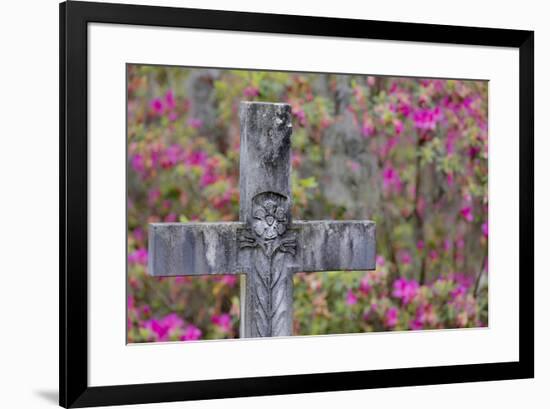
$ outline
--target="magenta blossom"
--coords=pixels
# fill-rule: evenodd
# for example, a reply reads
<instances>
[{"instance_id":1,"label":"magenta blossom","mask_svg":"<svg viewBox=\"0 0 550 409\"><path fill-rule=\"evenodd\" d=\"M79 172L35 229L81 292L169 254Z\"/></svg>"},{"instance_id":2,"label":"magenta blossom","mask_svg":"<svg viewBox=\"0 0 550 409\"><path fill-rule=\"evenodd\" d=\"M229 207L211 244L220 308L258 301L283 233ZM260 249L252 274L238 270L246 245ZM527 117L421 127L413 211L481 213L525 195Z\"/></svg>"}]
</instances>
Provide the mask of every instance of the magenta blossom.
<instances>
[{"instance_id":1,"label":"magenta blossom","mask_svg":"<svg viewBox=\"0 0 550 409\"><path fill-rule=\"evenodd\" d=\"M246 97L255 97L259 95L260 93L258 88L253 86L247 86L243 91L243 96Z\"/></svg>"},{"instance_id":2,"label":"magenta blossom","mask_svg":"<svg viewBox=\"0 0 550 409\"><path fill-rule=\"evenodd\" d=\"M420 109L416 111L413 115L413 119L415 123L416 128L423 130L435 130L437 123L441 117L441 113L439 107L432 109Z\"/></svg>"},{"instance_id":3,"label":"magenta blossom","mask_svg":"<svg viewBox=\"0 0 550 409\"><path fill-rule=\"evenodd\" d=\"M218 178L215 174L213 169L212 168L208 168L202 176L200 180L200 186L201 188L205 187L214 183L218 180Z\"/></svg>"},{"instance_id":4,"label":"magenta blossom","mask_svg":"<svg viewBox=\"0 0 550 409\"><path fill-rule=\"evenodd\" d=\"M202 331L197 327L191 324L187 325L183 334L182 336L181 334L180 340L185 341L189 341L196 340L200 339L202 335Z\"/></svg>"},{"instance_id":5,"label":"magenta blossom","mask_svg":"<svg viewBox=\"0 0 550 409\"><path fill-rule=\"evenodd\" d=\"M399 259L401 263L405 265L409 265L413 262L411 254L408 250L403 250L399 252Z\"/></svg>"},{"instance_id":6,"label":"magenta blossom","mask_svg":"<svg viewBox=\"0 0 550 409\"><path fill-rule=\"evenodd\" d=\"M409 328L412 330L420 330L424 328L424 325L422 321L417 318L414 319L409 322Z\"/></svg>"},{"instance_id":7,"label":"magenta blossom","mask_svg":"<svg viewBox=\"0 0 550 409\"><path fill-rule=\"evenodd\" d=\"M351 289L347 292L346 298L346 302L348 305L352 305L356 304L358 300L357 297Z\"/></svg>"},{"instance_id":8,"label":"magenta blossom","mask_svg":"<svg viewBox=\"0 0 550 409\"><path fill-rule=\"evenodd\" d=\"M237 282L238 278L236 275L223 275L221 281L226 285L230 287L234 287Z\"/></svg>"},{"instance_id":9,"label":"magenta blossom","mask_svg":"<svg viewBox=\"0 0 550 409\"><path fill-rule=\"evenodd\" d=\"M363 137L368 137L373 136L375 132L375 128L369 118L365 118L362 125L362 129L361 129Z\"/></svg>"},{"instance_id":10,"label":"magenta blossom","mask_svg":"<svg viewBox=\"0 0 550 409\"><path fill-rule=\"evenodd\" d=\"M404 278L399 278L394 282L392 295L397 298L401 299L404 304L408 304L415 298L418 293L419 285L414 279L408 280Z\"/></svg>"},{"instance_id":11,"label":"magenta blossom","mask_svg":"<svg viewBox=\"0 0 550 409\"><path fill-rule=\"evenodd\" d=\"M172 110L176 108L176 103L174 95L174 93L172 90L168 90L165 95L165 99L167 108L170 110Z\"/></svg>"},{"instance_id":12,"label":"magenta blossom","mask_svg":"<svg viewBox=\"0 0 550 409\"><path fill-rule=\"evenodd\" d=\"M238 280L238 276L234 275L218 275L220 276L215 276L214 281L223 283L224 284L230 287L234 287Z\"/></svg>"},{"instance_id":13,"label":"magenta blossom","mask_svg":"<svg viewBox=\"0 0 550 409\"><path fill-rule=\"evenodd\" d=\"M402 185L401 179L397 171L391 166L387 166L383 172L383 187L387 190L394 189L399 191L401 189Z\"/></svg>"},{"instance_id":14,"label":"magenta blossom","mask_svg":"<svg viewBox=\"0 0 550 409\"><path fill-rule=\"evenodd\" d=\"M404 127L403 123L399 119L395 119L393 123L396 135L400 135L403 131Z\"/></svg>"},{"instance_id":15,"label":"magenta blossom","mask_svg":"<svg viewBox=\"0 0 550 409\"><path fill-rule=\"evenodd\" d=\"M364 295L368 295L371 289L370 281L368 276L365 276L361 279L359 289Z\"/></svg>"},{"instance_id":16,"label":"magenta blossom","mask_svg":"<svg viewBox=\"0 0 550 409\"><path fill-rule=\"evenodd\" d=\"M468 288L464 285L460 284L450 292L451 299L454 300L459 297L465 296L468 290Z\"/></svg>"},{"instance_id":17,"label":"magenta blossom","mask_svg":"<svg viewBox=\"0 0 550 409\"><path fill-rule=\"evenodd\" d=\"M489 237L488 236L489 231L488 230L488 223L487 221L482 224L482 232L485 238Z\"/></svg>"},{"instance_id":18,"label":"magenta blossom","mask_svg":"<svg viewBox=\"0 0 550 409\"><path fill-rule=\"evenodd\" d=\"M187 122L187 124L191 127L195 129L198 129L202 127L203 126L203 122L201 119L197 118L190 118Z\"/></svg>"},{"instance_id":19,"label":"magenta blossom","mask_svg":"<svg viewBox=\"0 0 550 409\"><path fill-rule=\"evenodd\" d=\"M140 173L144 172L145 168L144 159L142 155L141 154L137 154L132 157L131 161L131 165L134 170L138 173Z\"/></svg>"},{"instance_id":20,"label":"magenta blossom","mask_svg":"<svg viewBox=\"0 0 550 409\"><path fill-rule=\"evenodd\" d=\"M211 322L217 326L219 330L226 333L230 331L232 324L232 320L230 315L226 313L223 313L219 315L213 315L211 318Z\"/></svg>"},{"instance_id":21,"label":"magenta blossom","mask_svg":"<svg viewBox=\"0 0 550 409\"><path fill-rule=\"evenodd\" d=\"M170 223L176 222L178 219L177 215L174 213L169 213L164 219L165 222Z\"/></svg>"},{"instance_id":22,"label":"magenta blossom","mask_svg":"<svg viewBox=\"0 0 550 409\"><path fill-rule=\"evenodd\" d=\"M148 257L148 253L147 249L143 248L140 248L128 254L128 260L129 264L136 264L147 265Z\"/></svg>"},{"instance_id":23,"label":"magenta blossom","mask_svg":"<svg viewBox=\"0 0 550 409\"><path fill-rule=\"evenodd\" d=\"M150 106L154 113L158 115L160 115L162 114L164 110L164 106L163 101L159 98L155 98L150 102Z\"/></svg>"},{"instance_id":24,"label":"magenta blossom","mask_svg":"<svg viewBox=\"0 0 550 409\"><path fill-rule=\"evenodd\" d=\"M183 321L174 313L172 313L160 319L153 319L146 321L144 327L149 330L153 332L157 341L168 341L175 331L179 331L183 325Z\"/></svg>"},{"instance_id":25,"label":"magenta blossom","mask_svg":"<svg viewBox=\"0 0 550 409\"><path fill-rule=\"evenodd\" d=\"M305 126L306 124L306 115L303 109L299 108L294 111L294 114L299 121L300 125Z\"/></svg>"},{"instance_id":26,"label":"magenta blossom","mask_svg":"<svg viewBox=\"0 0 550 409\"><path fill-rule=\"evenodd\" d=\"M474 219L472 208L473 207L466 205L468 206L464 206L460 211L461 216L467 221L471 223Z\"/></svg>"},{"instance_id":27,"label":"magenta blossom","mask_svg":"<svg viewBox=\"0 0 550 409\"><path fill-rule=\"evenodd\" d=\"M205 165L208 158L207 152L200 150L190 152L185 159L185 164L187 165L196 166L200 166Z\"/></svg>"},{"instance_id":28,"label":"magenta blossom","mask_svg":"<svg viewBox=\"0 0 550 409\"><path fill-rule=\"evenodd\" d=\"M394 328L396 325L398 321L398 310L396 307L392 307L387 310L387 311L385 315L384 324L387 328Z\"/></svg>"}]
</instances>

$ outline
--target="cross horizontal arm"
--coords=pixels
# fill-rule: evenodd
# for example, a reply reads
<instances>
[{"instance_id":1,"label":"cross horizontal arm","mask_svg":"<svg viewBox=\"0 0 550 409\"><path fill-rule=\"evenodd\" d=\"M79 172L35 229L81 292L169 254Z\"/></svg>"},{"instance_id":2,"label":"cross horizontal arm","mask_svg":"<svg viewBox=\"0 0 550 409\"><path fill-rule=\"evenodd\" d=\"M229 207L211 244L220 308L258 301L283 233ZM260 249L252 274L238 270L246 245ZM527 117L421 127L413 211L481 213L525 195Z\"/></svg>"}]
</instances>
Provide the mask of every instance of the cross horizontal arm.
<instances>
[{"instance_id":1,"label":"cross horizontal arm","mask_svg":"<svg viewBox=\"0 0 550 409\"><path fill-rule=\"evenodd\" d=\"M219 222L211 223L206 222L202 223L153 223L149 225L149 262L148 266L149 274L156 276L171 276L217 274L238 274L244 272L238 261L238 232L243 229L244 224L239 222Z\"/></svg>"},{"instance_id":2,"label":"cross horizontal arm","mask_svg":"<svg viewBox=\"0 0 550 409\"><path fill-rule=\"evenodd\" d=\"M296 265L292 270L306 272L348 270L374 270L376 250L375 225L374 221L339 221L322 220L318 221L293 221L293 227L297 232L297 250Z\"/></svg>"}]
</instances>

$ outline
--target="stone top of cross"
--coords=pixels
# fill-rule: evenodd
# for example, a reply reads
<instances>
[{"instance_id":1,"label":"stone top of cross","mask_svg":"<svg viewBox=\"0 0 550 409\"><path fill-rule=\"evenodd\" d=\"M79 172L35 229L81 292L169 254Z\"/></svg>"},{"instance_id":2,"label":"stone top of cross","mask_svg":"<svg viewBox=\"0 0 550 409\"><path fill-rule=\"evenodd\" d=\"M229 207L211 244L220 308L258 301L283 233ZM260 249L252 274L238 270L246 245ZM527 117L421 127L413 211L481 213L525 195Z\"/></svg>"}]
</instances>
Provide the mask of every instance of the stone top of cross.
<instances>
[{"instance_id":1,"label":"stone top of cross","mask_svg":"<svg viewBox=\"0 0 550 409\"><path fill-rule=\"evenodd\" d=\"M292 335L292 273L335 270L371 270L375 268L375 223L371 221L293 221L291 217L292 198L290 181L291 109L288 104L251 102L242 102L240 108L241 137L240 156L240 222L178 223L154 223L149 225L149 274L156 276L200 275L209 274L247 274L241 320L241 337Z\"/></svg>"}]
</instances>

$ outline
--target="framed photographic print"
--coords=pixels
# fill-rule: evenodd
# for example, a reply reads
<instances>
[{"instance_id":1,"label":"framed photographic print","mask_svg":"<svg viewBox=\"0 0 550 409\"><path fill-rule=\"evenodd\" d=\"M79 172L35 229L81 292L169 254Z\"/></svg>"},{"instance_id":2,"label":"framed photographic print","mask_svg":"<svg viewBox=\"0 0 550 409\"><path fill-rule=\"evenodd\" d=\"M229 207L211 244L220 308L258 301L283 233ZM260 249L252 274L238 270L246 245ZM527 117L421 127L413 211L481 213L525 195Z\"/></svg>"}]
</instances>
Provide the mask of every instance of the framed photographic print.
<instances>
[{"instance_id":1,"label":"framed photographic print","mask_svg":"<svg viewBox=\"0 0 550 409\"><path fill-rule=\"evenodd\" d=\"M522 378L533 377L534 103L534 32L526 31L69 1L60 5L60 221L60 405L78 407Z\"/></svg>"}]
</instances>

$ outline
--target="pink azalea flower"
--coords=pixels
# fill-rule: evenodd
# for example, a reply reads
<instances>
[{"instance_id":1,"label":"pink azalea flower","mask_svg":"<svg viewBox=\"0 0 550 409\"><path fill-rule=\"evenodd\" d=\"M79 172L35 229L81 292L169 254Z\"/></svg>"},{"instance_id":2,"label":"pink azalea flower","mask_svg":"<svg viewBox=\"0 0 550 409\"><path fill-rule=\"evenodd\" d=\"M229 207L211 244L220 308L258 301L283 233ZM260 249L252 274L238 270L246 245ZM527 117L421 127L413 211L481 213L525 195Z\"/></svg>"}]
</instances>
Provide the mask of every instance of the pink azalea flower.
<instances>
[{"instance_id":1,"label":"pink azalea flower","mask_svg":"<svg viewBox=\"0 0 550 409\"><path fill-rule=\"evenodd\" d=\"M146 321L144 327L149 330L153 332L157 341L165 341L169 340L173 332L182 328L183 322L175 313L172 313L160 319L153 319Z\"/></svg>"},{"instance_id":2,"label":"pink azalea flower","mask_svg":"<svg viewBox=\"0 0 550 409\"><path fill-rule=\"evenodd\" d=\"M148 257L148 253L147 249L143 248L139 248L132 252L133 253L128 254L128 260L129 264L134 264L147 265Z\"/></svg>"},{"instance_id":3,"label":"pink azalea flower","mask_svg":"<svg viewBox=\"0 0 550 409\"><path fill-rule=\"evenodd\" d=\"M387 311L385 315L384 324L387 328L394 328L396 325L398 321L398 310L396 307L392 307L387 310Z\"/></svg>"},{"instance_id":4,"label":"pink azalea flower","mask_svg":"<svg viewBox=\"0 0 550 409\"><path fill-rule=\"evenodd\" d=\"M305 126L306 124L306 116L304 110L300 108L299 108L294 111L294 114L299 121L300 125Z\"/></svg>"},{"instance_id":5,"label":"pink azalea flower","mask_svg":"<svg viewBox=\"0 0 550 409\"><path fill-rule=\"evenodd\" d=\"M159 189L151 189L148 193L148 204L151 206L157 202L161 195L161 193Z\"/></svg>"},{"instance_id":6,"label":"pink azalea flower","mask_svg":"<svg viewBox=\"0 0 550 409\"><path fill-rule=\"evenodd\" d=\"M352 305L356 304L358 300L357 297L351 289L347 292L346 298L346 302L348 305Z\"/></svg>"},{"instance_id":7,"label":"pink azalea flower","mask_svg":"<svg viewBox=\"0 0 550 409\"><path fill-rule=\"evenodd\" d=\"M365 120L363 122L362 129L361 129L363 137L368 137L373 136L375 132L375 128L371 121L367 118L365 118Z\"/></svg>"},{"instance_id":8,"label":"pink azalea flower","mask_svg":"<svg viewBox=\"0 0 550 409\"><path fill-rule=\"evenodd\" d=\"M411 114L412 110L411 105L405 102L401 101L400 101L398 105L398 112L400 112L404 117L408 117Z\"/></svg>"},{"instance_id":9,"label":"pink azalea flower","mask_svg":"<svg viewBox=\"0 0 550 409\"><path fill-rule=\"evenodd\" d=\"M220 276L215 276L214 280L218 282L220 282L230 287L234 287L238 280L238 276L234 275L218 275Z\"/></svg>"},{"instance_id":10,"label":"pink azalea flower","mask_svg":"<svg viewBox=\"0 0 550 409\"><path fill-rule=\"evenodd\" d=\"M404 128L402 121L398 120L400 119L395 119L393 123L395 131L396 134L399 135L401 134Z\"/></svg>"},{"instance_id":11,"label":"pink azalea flower","mask_svg":"<svg viewBox=\"0 0 550 409\"><path fill-rule=\"evenodd\" d=\"M150 315L152 311L150 306L146 304L141 307L141 311L144 316Z\"/></svg>"},{"instance_id":12,"label":"pink azalea flower","mask_svg":"<svg viewBox=\"0 0 550 409\"><path fill-rule=\"evenodd\" d=\"M226 285L230 287L234 287L237 282L238 278L236 275L225 275L223 276L222 277L222 282Z\"/></svg>"},{"instance_id":13,"label":"pink azalea flower","mask_svg":"<svg viewBox=\"0 0 550 409\"><path fill-rule=\"evenodd\" d=\"M188 324L183 334L180 338L183 341L187 341L196 340L200 339L202 335L202 331L197 327L191 324Z\"/></svg>"},{"instance_id":14,"label":"pink azalea flower","mask_svg":"<svg viewBox=\"0 0 550 409\"><path fill-rule=\"evenodd\" d=\"M383 256L381 255L377 255L376 258L376 265L379 266L384 266L385 262L385 260Z\"/></svg>"},{"instance_id":15,"label":"pink azalea flower","mask_svg":"<svg viewBox=\"0 0 550 409\"><path fill-rule=\"evenodd\" d=\"M178 219L177 215L174 213L170 213L165 217L164 221L168 223L172 223L177 221Z\"/></svg>"},{"instance_id":16,"label":"pink azalea flower","mask_svg":"<svg viewBox=\"0 0 550 409\"><path fill-rule=\"evenodd\" d=\"M466 220L466 221L471 222L474 220L473 214L472 207L468 205L465 205L460 211L461 216Z\"/></svg>"},{"instance_id":17,"label":"pink azalea flower","mask_svg":"<svg viewBox=\"0 0 550 409\"><path fill-rule=\"evenodd\" d=\"M394 168L390 166L386 166L383 172L383 186L385 190L393 189L400 190L402 186L402 182L398 173Z\"/></svg>"},{"instance_id":18,"label":"pink azalea flower","mask_svg":"<svg viewBox=\"0 0 550 409\"><path fill-rule=\"evenodd\" d=\"M488 236L488 223L486 220L482 225L482 232L485 238L489 237Z\"/></svg>"},{"instance_id":19,"label":"pink azalea flower","mask_svg":"<svg viewBox=\"0 0 550 409\"><path fill-rule=\"evenodd\" d=\"M159 98L155 98L150 102L150 106L154 113L158 115L160 115L162 114L164 110L164 106L163 101Z\"/></svg>"},{"instance_id":20,"label":"pink azalea flower","mask_svg":"<svg viewBox=\"0 0 550 409\"><path fill-rule=\"evenodd\" d=\"M422 321L421 322L418 318L414 318L416 319L411 320L409 324L409 328L412 330L420 330L424 328L424 325Z\"/></svg>"},{"instance_id":21,"label":"pink azalea flower","mask_svg":"<svg viewBox=\"0 0 550 409\"><path fill-rule=\"evenodd\" d=\"M211 322L217 326L219 330L226 333L229 332L232 326L232 320L230 315L226 313L223 313L219 315L213 315L211 318Z\"/></svg>"},{"instance_id":22,"label":"pink azalea flower","mask_svg":"<svg viewBox=\"0 0 550 409\"><path fill-rule=\"evenodd\" d=\"M416 311L415 319L410 322L410 328L414 330L418 330L424 328L425 324L435 325L437 320L437 316L433 305L428 303L429 304L424 304L419 306Z\"/></svg>"},{"instance_id":23,"label":"pink azalea flower","mask_svg":"<svg viewBox=\"0 0 550 409\"><path fill-rule=\"evenodd\" d=\"M414 279L408 280L404 278L399 278L394 282L392 295L397 298L401 299L404 304L408 304L415 298L418 293L419 285Z\"/></svg>"},{"instance_id":24,"label":"pink azalea flower","mask_svg":"<svg viewBox=\"0 0 550 409\"><path fill-rule=\"evenodd\" d=\"M370 281L368 277L369 276L365 276L361 279L359 289L364 295L368 295L371 289Z\"/></svg>"},{"instance_id":25,"label":"pink azalea flower","mask_svg":"<svg viewBox=\"0 0 550 409\"><path fill-rule=\"evenodd\" d=\"M186 165L195 166L200 166L205 165L208 158L208 157L207 153L201 150L197 150L190 153L189 153L185 159L185 163Z\"/></svg>"},{"instance_id":26,"label":"pink azalea flower","mask_svg":"<svg viewBox=\"0 0 550 409\"><path fill-rule=\"evenodd\" d=\"M174 93L171 89L167 91L165 95L165 99L166 105L169 110L172 110L176 108L176 103L174 95Z\"/></svg>"},{"instance_id":27,"label":"pink azalea flower","mask_svg":"<svg viewBox=\"0 0 550 409\"><path fill-rule=\"evenodd\" d=\"M399 252L399 258L401 263L405 265L410 265L412 262L412 257L410 252L406 250L403 250Z\"/></svg>"},{"instance_id":28,"label":"pink azalea flower","mask_svg":"<svg viewBox=\"0 0 550 409\"><path fill-rule=\"evenodd\" d=\"M214 183L218 180L218 178L214 173L213 169L209 168L202 176L200 180L200 187L205 187Z\"/></svg>"},{"instance_id":29,"label":"pink azalea flower","mask_svg":"<svg viewBox=\"0 0 550 409\"><path fill-rule=\"evenodd\" d=\"M439 107L435 107L434 109L420 109L416 111L413 115L413 119L415 123L416 128L423 130L435 130L437 123L440 119L441 115Z\"/></svg>"},{"instance_id":30,"label":"pink azalea flower","mask_svg":"<svg viewBox=\"0 0 550 409\"><path fill-rule=\"evenodd\" d=\"M459 284L458 286L453 289L450 293L451 299L454 300L459 297L466 295L468 289L465 285Z\"/></svg>"},{"instance_id":31,"label":"pink azalea flower","mask_svg":"<svg viewBox=\"0 0 550 409\"><path fill-rule=\"evenodd\" d=\"M446 177L446 181L448 186L451 187L454 185L454 177L453 173L447 173Z\"/></svg>"},{"instance_id":32,"label":"pink azalea flower","mask_svg":"<svg viewBox=\"0 0 550 409\"><path fill-rule=\"evenodd\" d=\"M381 154L382 156L386 156L390 154L393 149L398 145L398 138L396 137L389 137L384 144L381 150Z\"/></svg>"},{"instance_id":33,"label":"pink azalea flower","mask_svg":"<svg viewBox=\"0 0 550 409\"><path fill-rule=\"evenodd\" d=\"M260 94L259 89L253 86L247 86L243 91L243 96L246 97L255 97L259 95Z\"/></svg>"},{"instance_id":34,"label":"pink azalea flower","mask_svg":"<svg viewBox=\"0 0 550 409\"><path fill-rule=\"evenodd\" d=\"M176 144L172 144L164 151L162 156L160 160L161 165L164 169L168 169L178 164L178 162L182 159L183 153L181 146Z\"/></svg>"},{"instance_id":35,"label":"pink azalea flower","mask_svg":"<svg viewBox=\"0 0 550 409\"><path fill-rule=\"evenodd\" d=\"M195 129L198 129L202 127L203 126L203 122L201 119L197 118L189 118L189 121L188 119L187 124L191 127Z\"/></svg>"},{"instance_id":36,"label":"pink azalea flower","mask_svg":"<svg viewBox=\"0 0 550 409\"><path fill-rule=\"evenodd\" d=\"M477 146L470 146L468 150L468 154L471 159L474 159L481 150L481 148Z\"/></svg>"},{"instance_id":37,"label":"pink azalea flower","mask_svg":"<svg viewBox=\"0 0 550 409\"><path fill-rule=\"evenodd\" d=\"M132 157L131 161L131 165L134 170L135 171L139 173L143 173L145 169L144 159L142 155L141 154L137 154Z\"/></svg>"},{"instance_id":38,"label":"pink azalea flower","mask_svg":"<svg viewBox=\"0 0 550 409\"><path fill-rule=\"evenodd\" d=\"M137 228L133 230L133 235L135 239L135 240L139 241L143 241L144 237L144 233L142 228L141 227L137 227Z\"/></svg>"}]
</instances>

